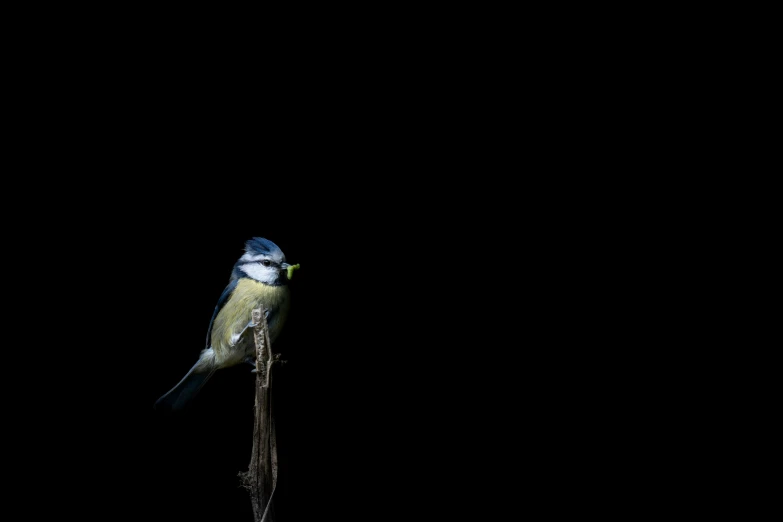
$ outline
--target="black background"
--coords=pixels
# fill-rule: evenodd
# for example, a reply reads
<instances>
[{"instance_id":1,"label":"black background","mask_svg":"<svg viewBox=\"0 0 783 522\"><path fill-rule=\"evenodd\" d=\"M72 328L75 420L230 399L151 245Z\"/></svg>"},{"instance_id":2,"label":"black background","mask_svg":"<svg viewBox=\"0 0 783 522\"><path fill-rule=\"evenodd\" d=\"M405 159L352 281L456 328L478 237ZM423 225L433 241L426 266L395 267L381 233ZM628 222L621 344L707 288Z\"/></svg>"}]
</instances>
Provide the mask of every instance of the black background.
<instances>
[{"instance_id":1,"label":"black background","mask_svg":"<svg viewBox=\"0 0 783 522\"><path fill-rule=\"evenodd\" d=\"M291 284L292 310L275 349L288 363L275 369L273 392L280 461L279 490L275 493L278 521L492 519L542 507L552 514L602 500L602 495L580 495L594 479L594 436L601 432L601 353L585 347L606 342L594 264L603 264L601 206L581 194L596 187L592 179L570 177L574 164L591 165L591 149L569 142L568 103L542 76L520 97L507 63L467 52L452 53L453 63L421 57L386 67L378 51L342 61L317 46L291 61L270 52L259 65L256 51L233 54L205 39L141 42L136 36L111 47L89 38L81 49L47 48L47 80L28 82L29 111L14 133L27 146L23 173L42 197L20 216L25 244L18 249L25 266L20 281L36 300L26 311L54 305L63 324L44 345L59 347L50 381L28 366L17 393L33 400L19 431L35 445L30 454L53 479L39 492L40 475L22 483L35 494L26 507L99 520L252 521L249 499L236 474L247 469L251 452L254 378L247 365L218 372L181 416L162 415L151 406L191 368L204 344L209 318L247 239L260 235L280 245L289 262L302 264ZM605 436L600 444L610 444L623 433ZM474 59L473 73L466 75L465 60Z\"/></svg>"},{"instance_id":2,"label":"black background","mask_svg":"<svg viewBox=\"0 0 783 522\"><path fill-rule=\"evenodd\" d=\"M254 376L245 364L216 373L184 412L174 415L153 410L153 403L186 373L204 346L207 326L217 300L247 239L257 234L277 242L290 262L302 264L291 282L292 308L284 330L274 348L288 362L274 369L273 397L280 459L279 485L274 497L279 521L316 520L330 512L345 520L383 519L387 517L426 516L456 508L464 513L473 502L485 503L482 467L500 464L493 452L508 437L525 408L511 404L527 380L507 367L519 360L513 337L492 341L505 348L486 349L493 323L510 314L493 305L481 311L486 295L453 283L448 250L411 223L385 222L382 210L361 214L361 204L351 204L348 215L327 212L329 204L306 205L322 194L307 196L277 192L272 206L242 190L233 195L235 210L211 214L186 205L169 206L122 205L121 212L135 215L122 224L116 208L103 214L118 222L110 235L93 237L100 248L76 254L89 268L74 289L80 307L89 307L90 338L83 340L77 360L79 380L68 378L67 390L78 390L78 397L63 400L66 449L66 459L77 472L67 483L85 496L70 496L82 512L110 518L117 512L152 520L253 520L247 492L239 487L238 473L248 468L252 443ZM450 239L469 251L477 246L473 240L459 235ZM261 182L269 172L226 183ZM478 281L495 274L480 265ZM83 310L74 310L74 325L85 319ZM307 184L306 179L291 182L293 190ZM528 400L526 409L536 408L540 400ZM464 500L462 491L479 495Z\"/></svg>"},{"instance_id":3,"label":"black background","mask_svg":"<svg viewBox=\"0 0 783 522\"><path fill-rule=\"evenodd\" d=\"M164 131L151 124L107 138L91 135L91 170L105 170L105 187L96 191L94 183L60 221L57 233L45 240L68 253L67 303L65 332L75 373L63 372L58 397L58 466L67 500L58 509L104 520L118 516L156 520L252 521L248 493L239 486L238 473L248 468L252 443L254 377L245 365L218 372L181 415L166 415L152 409L155 400L180 380L202 350L211 313L248 238L261 235L279 244L290 262L302 264L291 282L292 308L285 328L274 348L288 362L275 369L273 392L280 461L279 484L274 498L279 522L322 519L375 520L435 516L446 511L470 512L470 505L491 503L483 493L488 483L482 468L500 463L491 451L508 436L519 412L502 394L525 381L506 374L516 351L514 337L501 338L507 357L486 348L495 328L517 308L496 305L491 294L511 279L481 229L487 225L468 198L472 181L419 179L418 154L381 147L357 136L349 145L311 140L300 149L244 142L245 127L225 135L215 120L194 129L182 123ZM287 159L299 155L311 158L293 167ZM144 144L157 140L165 144L151 151Z\"/></svg>"},{"instance_id":4,"label":"black background","mask_svg":"<svg viewBox=\"0 0 783 522\"><path fill-rule=\"evenodd\" d=\"M273 392L280 458L279 486L275 496L278 521L434 519L449 513L455 518L501 513L521 495L528 502L566 509L555 497L584 484L578 459L597 455L583 449L601 403L584 403L587 354L578 342L599 326L570 320L596 305L587 302L591 245L578 236L601 233L562 216L566 185L483 174L499 167L494 136L444 124L433 131L383 112L333 111L324 124L315 112L278 110L272 125L263 110L244 110L244 100L229 105L228 116L205 116L192 97L172 93L170 98L141 100L130 108L118 108L116 99L101 117L73 114L68 121L84 120L77 133L48 150L55 162L78 167L82 173L58 176L46 188L55 195L61 184L68 201L49 223L29 234L25 255L41 263L40 274L50 274L53 251L67 274L51 301L64 306L62 334L68 352L57 372L57 467L62 500L56 510L95 519L199 520L252 521L248 493L239 487L238 473L247 469L251 453L254 377L247 365L217 372L183 414L171 417L152 410L155 400L178 382L199 356L214 306L247 239L262 235L280 245L289 262L302 264L291 282L292 308L285 328L274 348L288 363L275 369ZM316 135L288 131L312 121ZM47 386L35 391L40 401L51 401Z\"/></svg>"},{"instance_id":5,"label":"black background","mask_svg":"<svg viewBox=\"0 0 783 522\"><path fill-rule=\"evenodd\" d=\"M491 242L516 241L517 233L471 230L461 208L421 205L404 191L385 191L386 200L349 179L349 191L309 190L310 178L291 172L266 171L253 160L242 175L214 175L216 189L191 200L186 188L168 189L155 201L142 190L124 192L124 201L99 213L111 226L90 228L86 245L69 248L76 257L66 339L80 347L68 360L77 373L63 373L60 428L69 506L86 517L111 518L117 513L152 520L253 520L247 492L239 487L238 473L248 468L252 442L254 376L245 364L217 372L183 413L172 415L153 410L154 401L179 381L199 356L214 306L247 239L259 235L278 243L290 262L302 264L291 281L292 307L285 329L273 348L288 362L274 369L273 395L280 463L276 508L280 522L321 519L332 514L342 520L427 519L451 512L456 517L499 512L519 494L537 504L583 483L578 459L595 455L584 447L601 405L586 400L584 356L574 353L573 336L590 335L584 326L562 322L571 307L581 306L551 276L558 259L536 253L533 260ZM244 183L264 185L269 176L285 181L268 196L233 188ZM217 213L202 209L226 194L231 204ZM546 243L530 228L523 245ZM528 278L511 273L520 265L536 274ZM73 326L88 323L88 336ZM195 158L184 165L199 169Z\"/></svg>"}]
</instances>

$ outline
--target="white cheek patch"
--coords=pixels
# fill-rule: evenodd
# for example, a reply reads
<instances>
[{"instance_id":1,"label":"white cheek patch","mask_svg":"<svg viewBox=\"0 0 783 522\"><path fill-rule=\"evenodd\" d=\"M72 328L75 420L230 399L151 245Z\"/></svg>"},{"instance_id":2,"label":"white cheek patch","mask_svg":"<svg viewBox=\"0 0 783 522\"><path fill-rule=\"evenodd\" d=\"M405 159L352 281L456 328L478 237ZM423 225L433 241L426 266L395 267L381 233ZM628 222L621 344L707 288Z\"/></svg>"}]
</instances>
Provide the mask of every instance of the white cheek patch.
<instances>
[{"instance_id":1,"label":"white cheek patch","mask_svg":"<svg viewBox=\"0 0 783 522\"><path fill-rule=\"evenodd\" d=\"M259 264L245 264L239 268L250 277L255 280L269 284L274 283L277 277L276 270L272 270Z\"/></svg>"}]
</instances>

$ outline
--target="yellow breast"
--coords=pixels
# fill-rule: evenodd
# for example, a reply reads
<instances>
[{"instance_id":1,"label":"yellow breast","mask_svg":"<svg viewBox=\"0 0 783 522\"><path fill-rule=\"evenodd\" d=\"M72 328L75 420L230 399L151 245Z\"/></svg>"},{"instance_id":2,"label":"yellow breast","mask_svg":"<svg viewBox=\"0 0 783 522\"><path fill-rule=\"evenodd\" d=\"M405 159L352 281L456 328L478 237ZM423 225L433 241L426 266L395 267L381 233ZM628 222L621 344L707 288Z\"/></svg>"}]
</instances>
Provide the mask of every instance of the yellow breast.
<instances>
[{"instance_id":1,"label":"yellow breast","mask_svg":"<svg viewBox=\"0 0 783 522\"><path fill-rule=\"evenodd\" d=\"M269 286L250 279L243 278L239 280L235 289L215 319L211 336L211 345L218 359L224 359L228 357L231 349L231 336L240 333L251 320L251 313L253 309L261 307L276 311L268 326L270 330L270 338L274 341L281 328L287 314L289 301L287 286Z\"/></svg>"}]
</instances>

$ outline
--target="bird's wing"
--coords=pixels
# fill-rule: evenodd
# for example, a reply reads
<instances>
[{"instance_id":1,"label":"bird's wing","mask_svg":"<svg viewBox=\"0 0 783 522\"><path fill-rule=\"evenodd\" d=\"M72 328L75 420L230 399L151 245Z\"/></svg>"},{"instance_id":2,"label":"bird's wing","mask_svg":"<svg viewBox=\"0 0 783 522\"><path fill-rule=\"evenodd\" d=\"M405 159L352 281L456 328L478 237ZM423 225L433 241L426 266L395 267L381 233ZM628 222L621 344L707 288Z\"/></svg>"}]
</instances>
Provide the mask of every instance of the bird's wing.
<instances>
[{"instance_id":1,"label":"bird's wing","mask_svg":"<svg viewBox=\"0 0 783 522\"><path fill-rule=\"evenodd\" d=\"M238 284L238 280L232 280L227 286L224 290L219 299L216 306L209 324L206 340L206 349L210 348L211 340L211 332L213 327L214 321L221 308L225 305L229 297Z\"/></svg>"}]
</instances>

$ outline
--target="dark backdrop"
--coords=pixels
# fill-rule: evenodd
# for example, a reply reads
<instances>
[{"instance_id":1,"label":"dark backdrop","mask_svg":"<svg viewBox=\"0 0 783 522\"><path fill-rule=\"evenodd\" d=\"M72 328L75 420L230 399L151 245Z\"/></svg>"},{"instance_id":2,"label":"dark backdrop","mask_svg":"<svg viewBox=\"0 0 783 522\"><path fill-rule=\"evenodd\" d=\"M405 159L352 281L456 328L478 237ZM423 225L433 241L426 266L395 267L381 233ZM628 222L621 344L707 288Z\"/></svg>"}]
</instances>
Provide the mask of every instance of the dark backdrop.
<instances>
[{"instance_id":1,"label":"dark backdrop","mask_svg":"<svg viewBox=\"0 0 783 522\"><path fill-rule=\"evenodd\" d=\"M127 191L129 201L102 213L113 225L92 230L88 250L74 250L85 270L75 281L76 302L93 310L87 318L75 310L76 321L88 321L89 336L72 332L81 342L78 379L67 380L80 394L64 403L68 469L78 470L68 481L81 495L70 495L80 510L109 518L118 510L144 520L252 521L247 492L239 487L238 473L247 469L251 453L254 376L245 365L217 372L183 413L169 416L153 410L154 401L179 381L199 356L213 309L247 238L257 235L276 241L291 262L302 264L291 281L292 307L284 331L273 347L288 362L274 369L273 397L280 457L279 489L275 494L279 522L318 520L380 520L429 519L445 512L488 513L519 495L539 503L542 495L555 495L574 474L559 476L563 457L578 448L586 428L574 410L581 399L565 384L580 360L569 354L573 324L563 323L562 292L544 298L535 292L537 281L522 281L525 294L515 294L508 250L495 251L480 234L461 229L456 211L446 225L437 211L423 216L414 197L385 201L358 184L331 205L333 194L307 189L311 180L289 173L249 167L244 175L215 173L215 190L200 194L197 205L174 189L152 204L143 191ZM272 192L273 205L266 206L266 196L222 186L260 183L268 176L292 177L290 190ZM203 205L227 198L233 207L210 213Z\"/></svg>"},{"instance_id":2,"label":"dark backdrop","mask_svg":"<svg viewBox=\"0 0 783 522\"><path fill-rule=\"evenodd\" d=\"M480 427L490 404L480 407L479 394L486 394L486 371L492 365L478 340L487 333L470 325L475 316L502 315L502 310L477 310L482 301L461 285L449 286L453 256L479 273L479 281L493 274L481 262L481 244L470 234L455 233L458 214L447 218L399 186L372 175L343 179L331 174L310 174L278 166L268 169L254 159L226 167L211 153L180 158L177 170L190 173L177 182L157 180L159 162L143 153L131 162L138 168L150 163L153 176L112 174L113 188L91 207L70 250L75 258L73 302L92 311L72 310L75 325L87 320L90 335L73 334L81 340L78 380L68 379L79 396L64 403L68 469L80 470L67 480L80 494L68 495L78 511L112 519L118 510L138 519L252 521L248 493L239 487L238 473L247 469L251 453L254 376L246 365L217 372L183 413L169 416L153 410L154 401L180 380L204 346L209 318L247 239L257 235L278 243L290 262L302 264L291 282L292 308L285 328L274 348L288 362L274 369L273 395L280 459L279 485L275 497L279 522L318 520L325 516L346 520L378 520L416 514L427 517L463 502L461 491L474 491L483 482L474 467L486 453L480 448L488 433L495 441L500 433ZM313 161L305 171L321 168ZM177 144L162 155L169 158Z\"/></svg>"},{"instance_id":3,"label":"dark backdrop","mask_svg":"<svg viewBox=\"0 0 783 522\"><path fill-rule=\"evenodd\" d=\"M31 129L40 137L26 156L31 180L53 203L30 205L35 222L20 214L27 243L18 258L40 263L39 269L24 268L20 282L45 281L44 290L32 294L58 306L65 323L46 344L58 385L43 380L32 367L23 376L36 385L17 389L36 400L22 427L39 420L43 428L20 430L42 436L33 454L61 459L56 478L28 507L51 502L57 513L98 520L251 521L250 503L236 476L247 468L251 451L254 378L248 365L218 372L181 416L160 415L151 406L187 372L204 346L209 318L247 238L261 235L279 244L290 262L302 264L291 284L292 310L275 349L288 363L275 369L273 393L280 457L277 522L325 520L499 520L535 505L553 512L574 507L574 493L593 480L579 460L597 455L587 446L600 403L585 400L598 381L586 368L602 320L591 263L602 263L601 225L589 222L597 209L585 194L592 181L570 179L574 164L594 166L586 151L568 142L559 123L568 113L543 80L531 95L508 94L507 66L482 57L471 80L464 77L463 53L451 69L440 60L402 67L400 75L348 65L341 70L315 48L301 61L251 68L243 55L211 52L207 42L179 55L121 45L81 64L50 56L59 87L53 95L40 82L30 87L37 113L21 121L17 136Z\"/></svg>"}]
</instances>

